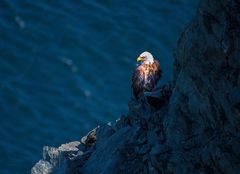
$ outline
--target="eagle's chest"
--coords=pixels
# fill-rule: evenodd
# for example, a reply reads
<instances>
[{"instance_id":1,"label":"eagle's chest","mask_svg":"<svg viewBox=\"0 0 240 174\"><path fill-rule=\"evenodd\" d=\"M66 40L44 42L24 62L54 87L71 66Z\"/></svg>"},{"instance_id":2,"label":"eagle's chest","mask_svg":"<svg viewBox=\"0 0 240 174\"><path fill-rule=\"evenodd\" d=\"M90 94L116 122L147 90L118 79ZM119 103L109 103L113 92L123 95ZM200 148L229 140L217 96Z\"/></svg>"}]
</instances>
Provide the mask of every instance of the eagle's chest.
<instances>
[{"instance_id":1,"label":"eagle's chest","mask_svg":"<svg viewBox=\"0 0 240 174\"><path fill-rule=\"evenodd\" d=\"M147 87L150 82L151 84L151 81L153 77L153 75L151 69L147 67L139 67L140 73L141 71L140 75L141 83L144 87Z\"/></svg>"}]
</instances>

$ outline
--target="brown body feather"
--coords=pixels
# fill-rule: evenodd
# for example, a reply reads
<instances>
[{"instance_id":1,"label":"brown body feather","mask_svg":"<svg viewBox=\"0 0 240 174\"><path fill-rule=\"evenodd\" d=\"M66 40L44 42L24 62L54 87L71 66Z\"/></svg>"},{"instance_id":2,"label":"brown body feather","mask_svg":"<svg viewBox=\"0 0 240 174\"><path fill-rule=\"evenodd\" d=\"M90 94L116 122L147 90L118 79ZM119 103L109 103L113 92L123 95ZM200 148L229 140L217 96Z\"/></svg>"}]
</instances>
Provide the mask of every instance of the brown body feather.
<instances>
[{"instance_id":1,"label":"brown body feather","mask_svg":"<svg viewBox=\"0 0 240 174\"><path fill-rule=\"evenodd\" d=\"M142 64L138 66L133 74L132 79L132 83L133 93L136 98L137 99L138 99L142 96L145 91L152 91L157 83L161 77L162 73L160 65L158 61L154 59L154 63L150 64Z\"/></svg>"}]
</instances>

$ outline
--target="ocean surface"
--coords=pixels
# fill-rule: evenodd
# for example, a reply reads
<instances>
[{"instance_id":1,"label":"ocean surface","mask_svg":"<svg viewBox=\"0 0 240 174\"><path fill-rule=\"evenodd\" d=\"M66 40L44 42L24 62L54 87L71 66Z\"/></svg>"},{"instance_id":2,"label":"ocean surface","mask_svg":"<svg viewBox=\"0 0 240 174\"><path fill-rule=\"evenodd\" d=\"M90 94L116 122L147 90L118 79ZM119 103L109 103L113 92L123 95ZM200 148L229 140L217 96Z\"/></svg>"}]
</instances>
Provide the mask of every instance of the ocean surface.
<instances>
[{"instance_id":1,"label":"ocean surface","mask_svg":"<svg viewBox=\"0 0 240 174\"><path fill-rule=\"evenodd\" d=\"M165 83L173 78L173 52L180 34L195 13L198 1L191 0L78 0L67 1L63 0L43 0L39 1L29 0L0 0L0 7L0 174L30 173L31 167L42 158L42 149L43 145L57 146L71 141L78 140L89 131L98 125L109 122L113 122L128 110L128 102L132 95L131 90L131 76L135 66L137 56L142 52L148 50L160 61L164 74L160 83Z\"/></svg>"}]
</instances>

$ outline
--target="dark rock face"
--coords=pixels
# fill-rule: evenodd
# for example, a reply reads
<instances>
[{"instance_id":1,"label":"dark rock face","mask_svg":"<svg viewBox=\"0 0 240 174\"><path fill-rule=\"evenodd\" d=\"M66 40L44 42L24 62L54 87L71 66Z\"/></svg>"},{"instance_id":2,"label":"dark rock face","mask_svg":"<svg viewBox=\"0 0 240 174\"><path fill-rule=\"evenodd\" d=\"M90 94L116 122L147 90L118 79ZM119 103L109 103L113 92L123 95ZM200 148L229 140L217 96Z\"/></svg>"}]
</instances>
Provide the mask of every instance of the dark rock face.
<instances>
[{"instance_id":1,"label":"dark rock face","mask_svg":"<svg viewBox=\"0 0 240 174\"><path fill-rule=\"evenodd\" d=\"M107 124L96 128L92 131L79 142L74 142L63 145L58 148L44 147L43 158L32 169L32 174L49 173L84 173L88 174L137 173L180 173L201 173L205 174L218 173L239 173L240 167L240 136L239 132L240 124L240 0L202 0L196 16L181 35L176 52L175 67L175 78L173 84L163 86L153 93L146 93L146 97L139 101L131 100L129 104L129 113L118 120L114 126Z\"/></svg>"},{"instance_id":2,"label":"dark rock face","mask_svg":"<svg viewBox=\"0 0 240 174\"><path fill-rule=\"evenodd\" d=\"M235 154L239 154L240 145L238 149L231 148L240 140L239 133L240 114L239 110L240 94L240 34L240 1L234 0L204 0L200 5L197 15L192 21L180 38L178 44L178 49L176 50L175 69L175 87L169 103L169 116L164 125L166 129L167 139L167 143L174 149L175 153L172 153L170 161L179 165L175 165L167 166L174 171L182 171L179 173L188 173L186 171L210 173L237 173L240 165L236 163L240 160Z\"/></svg>"}]
</instances>

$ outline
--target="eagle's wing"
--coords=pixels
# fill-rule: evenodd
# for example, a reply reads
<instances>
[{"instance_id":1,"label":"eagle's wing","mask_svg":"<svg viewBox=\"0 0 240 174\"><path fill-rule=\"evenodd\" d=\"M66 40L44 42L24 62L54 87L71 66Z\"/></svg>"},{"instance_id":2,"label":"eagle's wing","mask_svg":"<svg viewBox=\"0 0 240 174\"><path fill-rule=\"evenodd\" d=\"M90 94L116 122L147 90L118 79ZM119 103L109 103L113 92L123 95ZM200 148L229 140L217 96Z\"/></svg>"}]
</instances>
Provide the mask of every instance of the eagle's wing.
<instances>
[{"instance_id":1,"label":"eagle's wing","mask_svg":"<svg viewBox=\"0 0 240 174\"><path fill-rule=\"evenodd\" d=\"M155 86L160 79L162 75L162 71L160 65L160 64L156 59L153 64L153 72L154 74Z\"/></svg>"},{"instance_id":2,"label":"eagle's wing","mask_svg":"<svg viewBox=\"0 0 240 174\"><path fill-rule=\"evenodd\" d=\"M139 70L138 67L134 72L132 78L132 85L133 93L136 98L140 98L138 97L143 93L144 89L144 72Z\"/></svg>"},{"instance_id":3,"label":"eagle's wing","mask_svg":"<svg viewBox=\"0 0 240 174\"><path fill-rule=\"evenodd\" d=\"M145 91L152 91L161 77L162 73L159 62L156 59L153 64L149 65L148 66L148 71L149 69L147 76L147 80L146 78L145 83L144 85Z\"/></svg>"}]
</instances>

